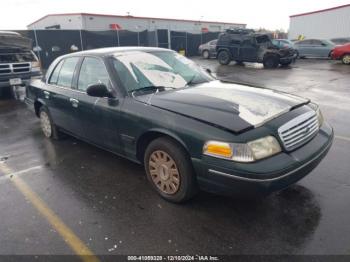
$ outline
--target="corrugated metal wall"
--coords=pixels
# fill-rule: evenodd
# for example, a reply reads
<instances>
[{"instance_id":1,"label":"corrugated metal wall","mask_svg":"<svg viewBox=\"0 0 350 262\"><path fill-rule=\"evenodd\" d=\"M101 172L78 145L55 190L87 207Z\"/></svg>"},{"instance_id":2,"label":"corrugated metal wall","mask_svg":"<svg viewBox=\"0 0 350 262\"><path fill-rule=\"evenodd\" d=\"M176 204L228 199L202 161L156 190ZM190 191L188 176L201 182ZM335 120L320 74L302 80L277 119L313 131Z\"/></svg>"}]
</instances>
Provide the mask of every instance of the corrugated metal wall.
<instances>
[{"instance_id":1,"label":"corrugated metal wall","mask_svg":"<svg viewBox=\"0 0 350 262\"><path fill-rule=\"evenodd\" d=\"M290 18L289 39L297 39L299 35L303 35L307 38L317 38L326 39L338 37L350 37L350 6L341 8L328 11L293 17Z\"/></svg>"}]
</instances>

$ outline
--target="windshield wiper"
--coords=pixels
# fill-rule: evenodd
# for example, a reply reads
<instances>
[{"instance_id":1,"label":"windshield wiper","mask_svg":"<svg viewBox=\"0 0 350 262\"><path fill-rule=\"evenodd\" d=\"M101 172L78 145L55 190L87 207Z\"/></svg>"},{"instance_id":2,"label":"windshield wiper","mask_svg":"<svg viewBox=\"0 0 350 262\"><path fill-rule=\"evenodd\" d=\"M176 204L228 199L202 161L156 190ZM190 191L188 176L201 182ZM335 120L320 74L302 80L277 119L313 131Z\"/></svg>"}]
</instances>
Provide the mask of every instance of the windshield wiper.
<instances>
[{"instance_id":1,"label":"windshield wiper","mask_svg":"<svg viewBox=\"0 0 350 262\"><path fill-rule=\"evenodd\" d=\"M196 84L194 81L197 75L196 74L194 75L193 76L186 84L186 86L190 86L191 85Z\"/></svg>"},{"instance_id":2,"label":"windshield wiper","mask_svg":"<svg viewBox=\"0 0 350 262\"><path fill-rule=\"evenodd\" d=\"M152 85L150 86L142 87L129 91L134 98L134 93L139 92L146 91L150 91L155 90L156 92L156 93L161 91L165 91L165 89L177 89L174 87L162 86L158 86Z\"/></svg>"}]
</instances>

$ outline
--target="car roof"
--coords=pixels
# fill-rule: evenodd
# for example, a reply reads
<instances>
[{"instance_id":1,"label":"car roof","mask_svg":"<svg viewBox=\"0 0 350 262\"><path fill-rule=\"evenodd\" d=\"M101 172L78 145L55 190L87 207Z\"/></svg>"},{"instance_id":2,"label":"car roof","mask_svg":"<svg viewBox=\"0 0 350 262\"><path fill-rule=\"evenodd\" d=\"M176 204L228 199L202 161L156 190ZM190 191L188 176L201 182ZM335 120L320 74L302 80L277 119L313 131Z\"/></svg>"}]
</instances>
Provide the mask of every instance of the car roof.
<instances>
[{"instance_id":1,"label":"car roof","mask_svg":"<svg viewBox=\"0 0 350 262\"><path fill-rule=\"evenodd\" d=\"M78 56L90 55L99 56L103 57L125 52L136 51L149 52L162 51L175 52L172 50L164 48L152 47L143 47L131 46L128 46L124 47L115 47L101 48L88 50L84 51L76 52L62 56L64 57L75 56L80 55Z\"/></svg>"}]
</instances>

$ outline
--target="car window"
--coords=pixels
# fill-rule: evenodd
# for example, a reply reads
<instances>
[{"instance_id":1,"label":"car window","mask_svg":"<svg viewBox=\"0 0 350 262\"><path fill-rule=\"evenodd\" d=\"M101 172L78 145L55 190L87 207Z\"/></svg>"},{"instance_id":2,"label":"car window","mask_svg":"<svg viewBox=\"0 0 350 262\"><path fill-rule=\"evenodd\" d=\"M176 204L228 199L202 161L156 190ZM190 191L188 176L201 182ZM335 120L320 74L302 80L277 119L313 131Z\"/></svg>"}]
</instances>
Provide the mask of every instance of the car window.
<instances>
[{"instance_id":1,"label":"car window","mask_svg":"<svg viewBox=\"0 0 350 262\"><path fill-rule=\"evenodd\" d=\"M122 83L127 91L131 92L138 89L153 86L159 86L175 88L184 88L190 81L190 84L197 84L211 81L213 78L206 72L192 61L181 55L174 52L163 51L155 52L129 51L131 52L124 52L121 54L115 55L115 59L113 61L114 67Z\"/></svg>"},{"instance_id":2,"label":"car window","mask_svg":"<svg viewBox=\"0 0 350 262\"><path fill-rule=\"evenodd\" d=\"M300 41L295 44L299 45L311 45L312 41L311 43L312 40L302 40L304 41Z\"/></svg>"},{"instance_id":3,"label":"car window","mask_svg":"<svg viewBox=\"0 0 350 262\"><path fill-rule=\"evenodd\" d=\"M107 87L110 86L110 82L108 73L104 64L99 58L85 57L80 70L80 71L78 83L78 89L82 91L86 91L87 87L92 84L102 83L106 85Z\"/></svg>"},{"instance_id":4,"label":"car window","mask_svg":"<svg viewBox=\"0 0 350 262\"><path fill-rule=\"evenodd\" d=\"M71 57L73 58L69 58L65 59L58 76L57 85L71 88L72 86L72 81L76 66L79 60L79 57Z\"/></svg>"},{"instance_id":5,"label":"car window","mask_svg":"<svg viewBox=\"0 0 350 262\"><path fill-rule=\"evenodd\" d=\"M318 40L311 40L311 44L313 45L317 45L321 46L322 45L322 41Z\"/></svg>"},{"instance_id":6,"label":"car window","mask_svg":"<svg viewBox=\"0 0 350 262\"><path fill-rule=\"evenodd\" d=\"M216 45L217 44L217 40L213 40L209 42L209 45Z\"/></svg>"},{"instance_id":7,"label":"car window","mask_svg":"<svg viewBox=\"0 0 350 262\"><path fill-rule=\"evenodd\" d=\"M53 71L53 73L52 73L50 78L49 79L49 84L53 84L56 85L57 83L58 78L61 68L63 64L64 60L63 60L58 63Z\"/></svg>"}]
</instances>

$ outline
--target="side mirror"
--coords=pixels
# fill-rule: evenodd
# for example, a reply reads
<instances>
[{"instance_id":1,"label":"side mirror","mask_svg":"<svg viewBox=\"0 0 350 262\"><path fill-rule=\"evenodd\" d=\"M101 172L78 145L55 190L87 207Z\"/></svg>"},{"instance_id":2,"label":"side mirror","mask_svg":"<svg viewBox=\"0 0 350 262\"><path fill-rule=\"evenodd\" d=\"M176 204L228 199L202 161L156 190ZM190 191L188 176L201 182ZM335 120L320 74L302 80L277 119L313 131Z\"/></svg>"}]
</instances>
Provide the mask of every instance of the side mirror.
<instances>
[{"instance_id":1,"label":"side mirror","mask_svg":"<svg viewBox=\"0 0 350 262\"><path fill-rule=\"evenodd\" d=\"M213 77L215 79L217 79L216 73L215 75L211 70L212 69L206 68L205 69L206 73L207 73Z\"/></svg>"},{"instance_id":2,"label":"side mirror","mask_svg":"<svg viewBox=\"0 0 350 262\"><path fill-rule=\"evenodd\" d=\"M95 84L89 85L86 91L89 96L96 97L106 97L110 98L114 97L111 92L110 92L105 84L99 83L97 84Z\"/></svg>"}]
</instances>

